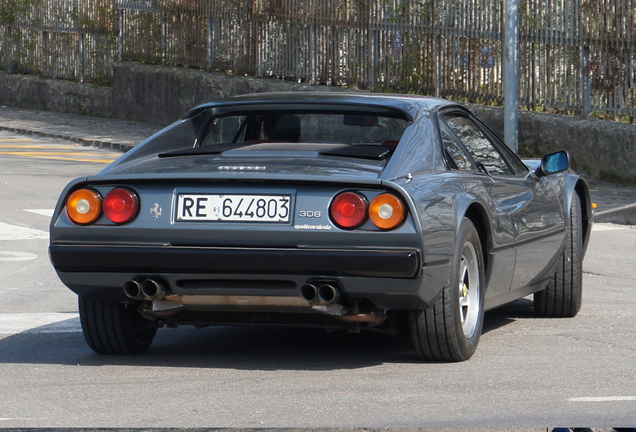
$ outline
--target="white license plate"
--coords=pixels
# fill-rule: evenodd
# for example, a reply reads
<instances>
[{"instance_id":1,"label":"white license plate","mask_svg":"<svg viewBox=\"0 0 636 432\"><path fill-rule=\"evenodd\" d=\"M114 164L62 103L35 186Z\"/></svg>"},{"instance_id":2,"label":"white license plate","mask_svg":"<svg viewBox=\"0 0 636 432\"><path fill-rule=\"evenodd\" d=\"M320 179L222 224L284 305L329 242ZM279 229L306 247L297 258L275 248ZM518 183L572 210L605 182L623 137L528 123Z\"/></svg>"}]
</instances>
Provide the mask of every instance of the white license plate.
<instances>
[{"instance_id":1,"label":"white license plate","mask_svg":"<svg viewBox=\"0 0 636 432\"><path fill-rule=\"evenodd\" d=\"M290 221L290 215L291 195L228 195L206 194L179 194L177 198L176 215L176 221L230 221L253 222L267 222L286 223Z\"/></svg>"}]
</instances>

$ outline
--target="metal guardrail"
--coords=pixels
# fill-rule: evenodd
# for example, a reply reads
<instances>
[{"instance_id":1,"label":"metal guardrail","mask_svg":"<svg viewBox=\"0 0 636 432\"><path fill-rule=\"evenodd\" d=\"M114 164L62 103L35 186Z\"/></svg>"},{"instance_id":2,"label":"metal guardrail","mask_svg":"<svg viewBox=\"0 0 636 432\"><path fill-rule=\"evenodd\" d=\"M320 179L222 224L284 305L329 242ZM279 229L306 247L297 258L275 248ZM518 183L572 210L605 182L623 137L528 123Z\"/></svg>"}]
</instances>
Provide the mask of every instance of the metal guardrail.
<instances>
[{"instance_id":1,"label":"metal guardrail","mask_svg":"<svg viewBox=\"0 0 636 432\"><path fill-rule=\"evenodd\" d=\"M14 72L33 73L49 77L108 82L112 74L110 65L118 59L289 79L372 90L422 93L488 104L503 103L503 0L9 0L0 0L0 68ZM595 112L628 117L633 122L636 112L636 0L527 0L520 3L520 102L524 107L565 112L586 117Z\"/></svg>"}]
</instances>

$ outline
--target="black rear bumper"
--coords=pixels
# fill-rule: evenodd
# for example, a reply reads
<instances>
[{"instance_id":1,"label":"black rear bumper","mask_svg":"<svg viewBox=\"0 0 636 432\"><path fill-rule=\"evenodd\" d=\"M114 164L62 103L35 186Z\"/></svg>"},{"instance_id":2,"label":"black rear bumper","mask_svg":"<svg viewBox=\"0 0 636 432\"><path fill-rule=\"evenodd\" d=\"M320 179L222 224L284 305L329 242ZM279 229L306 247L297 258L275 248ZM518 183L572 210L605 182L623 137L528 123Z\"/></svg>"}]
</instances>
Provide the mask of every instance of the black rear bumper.
<instances>
[{"instance_id":1,"label":"black rear bumper","mask_svg":"<svg viewBox=\"0 0 636 432\"><path fill-rule=\"evenodd\" d=\"M159 273L226 274L230 273L249 274L275 274L399 278L418 278L422 270L422 262L421 251L413 249L377 248L237 248L207 247L149 246L61 245L53 244L49 248L51 260L56 270L60 272L109 273L113 272L140 273Z\"/></svg>"}]
</instances>

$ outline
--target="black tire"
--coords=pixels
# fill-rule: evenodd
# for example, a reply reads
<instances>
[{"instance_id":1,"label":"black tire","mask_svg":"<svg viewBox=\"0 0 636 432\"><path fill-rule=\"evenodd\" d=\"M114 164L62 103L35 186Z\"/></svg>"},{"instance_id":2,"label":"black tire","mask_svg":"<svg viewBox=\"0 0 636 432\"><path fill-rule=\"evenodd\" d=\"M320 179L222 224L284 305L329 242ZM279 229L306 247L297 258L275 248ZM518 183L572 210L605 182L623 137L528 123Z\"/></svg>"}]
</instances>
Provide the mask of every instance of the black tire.
<instances>
[{"instance_id":1,"label":"black tire","mask_svg":"<svg viewBox=\"0 0 636 432\"><path fill-rule=\"evenodd\" d=\"M472 222L464 217L458 233L452 282L450 286L445 287L441 295L432 308L409 312L409 319L412 338L415 349L421 358L431 361L464 361L470 358L476 351L483 326L485 277L483 254L478 234Z\"/></svg>"},{"instance_id":2,"label":"black tire","mask_svg":"<svg viewBox=\"0 0 636 432\"><path fill-rule=\"evenodd\" d=\"M88 300L80 298L78 303L81 323L85 339L92 350L99 354L120 355L138 354L143 352L151 345L158 327L152 322L142 317L137 311L136 306L116 303L110 303Z\"/></svg>"},{"instance_id":3,"label":"black tire","mask_svg":"<svg viewBox=\"0 0 636 432\"><path fill-rule=\"evenodd\" d=\"M548 317L575 317L580 310L582 301L582 217L580 197L574 192L572 199L569 225L566 231L566 242L564 250L559 260L557 269L545 289L534 294L534 307L537 314Z\"/></svg>"}]
</instances>

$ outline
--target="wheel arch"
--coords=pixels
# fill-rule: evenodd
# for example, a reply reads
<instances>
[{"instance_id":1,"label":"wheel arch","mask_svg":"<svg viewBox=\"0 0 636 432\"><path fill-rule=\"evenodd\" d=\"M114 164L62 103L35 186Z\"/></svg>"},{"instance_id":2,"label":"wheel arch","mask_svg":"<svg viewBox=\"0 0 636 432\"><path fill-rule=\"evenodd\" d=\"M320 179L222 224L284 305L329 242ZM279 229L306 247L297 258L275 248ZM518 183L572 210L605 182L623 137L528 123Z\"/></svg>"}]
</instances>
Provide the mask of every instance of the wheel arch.
<instances>
[{"instance_id":1,"label":"wheel arch","mask_svg":"<svg viewBox=\"0 0 636 432\"><path fill-rule=\"evenodd\" d=\"M589 241L593 219L593 206L592 204L589 186L585 180L579 177L579 178L574 187L574 192L578 195L581 202L582 219L583 249L582 251L585 255ZM567 201L571 203L571 200Z\"/></svg>"},{"instance_id":2,"label":"wheel arch","mask_svg":"<svg viewBox=\"0 0 636 432\"><path fill-rule=\"evenodd\" d=\"M563 182L562 190L561 194L564 201L564 214L569 216L573 194L577 194L581 202L582 238L582 251L584 256L589 242L593 220L593 206L589 186L586 180L579 175L571 173L566 173Z\"/></svg>"},{"instance_id":3,"label":"wheel arch","mask_svg":"<svg viewBox=\"0 0 636 432\"><path fill-rule=\"evenodd\" d=\"M484 270L486 274L488 274L489 264L488 244L490 236L491 236L487 213L484 207L477 202L474 202L469 205L464 214L465 217L471 220L477 231L481 245L484 264Z\"/></svg>"}]
</instances>

